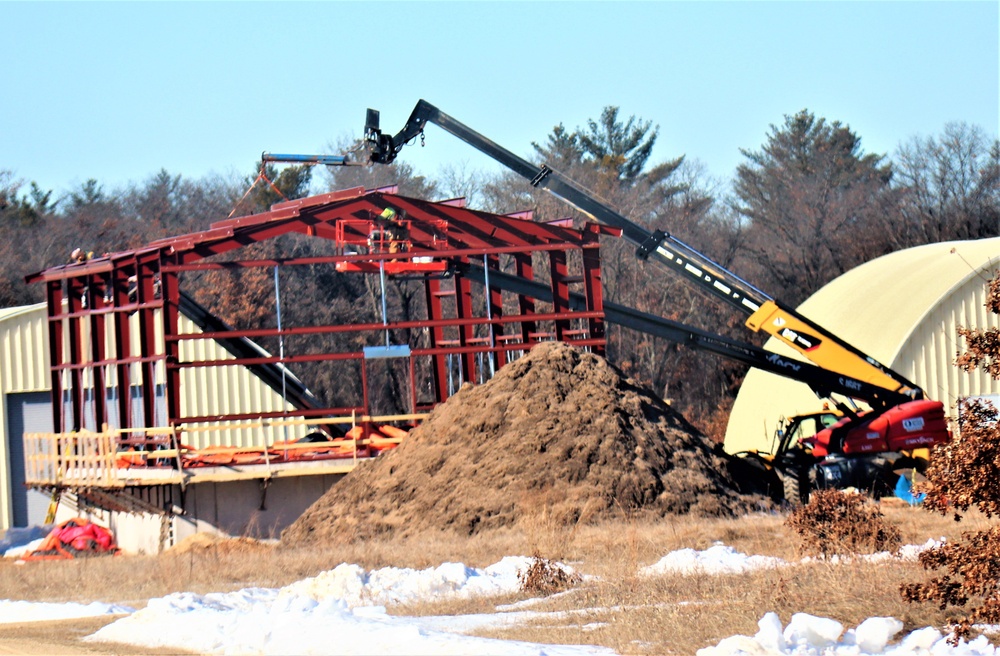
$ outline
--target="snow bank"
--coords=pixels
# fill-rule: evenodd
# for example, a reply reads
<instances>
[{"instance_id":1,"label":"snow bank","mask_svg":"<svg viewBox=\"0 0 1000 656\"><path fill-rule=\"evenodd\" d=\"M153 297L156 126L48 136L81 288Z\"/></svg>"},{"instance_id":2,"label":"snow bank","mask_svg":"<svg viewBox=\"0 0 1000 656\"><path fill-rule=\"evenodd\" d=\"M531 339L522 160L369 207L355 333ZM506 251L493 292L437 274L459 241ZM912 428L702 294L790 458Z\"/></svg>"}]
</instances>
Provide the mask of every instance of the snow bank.
<instances>
[{"instance_id":1,"label":"snow bank","mask_svg":"<svg viewBox=\"0 0 1000 656\"><path fill-rule=\"evenodd\" d=\"M85 639L92 641L108 641L147 646L184 649L200 653L225 654L257 653L263 654L464 654L475 653L568 656L613 654L608 649L591 646L562 646L487 639L457 634L488 623L485 617L465 623L462 617L429 618L389 616L382 604L459 597L502 594L519 590L519 572L529 567L532 559L509 557L484 569L469 568L456 562L424 570L388 568L367 572L355 565L340 565L335 569L279 589L250 588L231 593L196 594L180 593L151 600L145 609L112 623Z\"/></svg>"},{"instance_id":2,"label":"snow bank","mask_svg":"<svg viewBox=\"0 0 1000 656\"><path fill-rule=\"evenodd\" d=\"M740 574L756 570L823 562L838 564L858 561L876 563L898 560L915 561L920 553L928 549L940 546L944 541L944 537L937 541L932 539L921 545L905 545L896 552L881 552L865 555L817 557L806 557L796 562L791 562L775 557L744 554L720 542L705 550L683 549L668 553L658 563L639 569L640 575L651 576L669 574L698 575Z\"/></svg>"},{"instance_id":3,"label":"snow bank","mask_svg":"<svg viewBox=\"0 0 1000 656\"><path fill-rule=\"evenodd\" d=\"M55 603L0 600L0 624L7 624L38 621L61 620L107 615L132 613L135 609L124 606L95 602L86 605L77 603Z\"/></svg>"},{"instance_id":4,"label":"snow bank","mask_svg":"<svg viewBox=\"0 0 1000 656\"><path fill-rule=\"evenodd\" d=\"M455 654L486 653L503 655L568 656L612 654L608 649L585 646L555 646L471 637L423 627L419 618L388 616L383 607L349 607L338 598L319 601L305 597L282 595L277 590L247 589L233 593L202 595L183 593L152 600L146 608L105 627L86 639L90 641L109 641L153 647L178 648L206 654L422 654Z\"/></svg>"},{"instance_id":5,"label":"snow bank","mask_svg":"<svg viewBox=\"0 0 1000 656\"><path fill-rule=\"evenodd\" d=\"M739 574L759 569L774 568L790 564L781 558L757 555L748 555L738 552L733 547L717 543L707 550L699 551L692 549L683 549L671 552L652 565L640 569L640 574L646 576L669 574Z\"/></svg>"},{"instance_id":6,"label":"snow bank","mask_svg":"<svg viewBox=\"0 0 1000 656\"><path fill-rule=\"evenodd\" d=\"M320 601L335 598L344 601L349 608L364 605L381 605L453 598L467 598L477 596L496 596L514 593L520 589L519 573L529 570L533 559L525 557L507 557L484 569L470 568L460 563L446 563L434 568L420 570L386 567L366 573L362 568L356 565L344 564L316 576L291 584L280 590L279 595L283 597L291 596L304 597ZM572 573L572 569L564 565L557 565L568 573Z\"/></svg>"},{"instance_id":7,"label":"snow bank","mask_svg":"<svg viewBox=\"0 0 1000 656\"><path fill-rule=\"evenodd\" d=\"M895 618L885 617L870 618L845 633L843 625L835 620L800 613L793 615L784 631L776 613L768 613L758 622L759 632L753 637L739 635L724 639L717 646L700 649L697 656L745 656L749 654L773 655L790 654L797 656L844 656L877 655L893 656L916 655L995 656L997 652L984 635L970 642L963 641L953 648L939 630L929 627L911 632L896 644L888 644L903 629L903 623Z\"/></svg>"}]
</instances>

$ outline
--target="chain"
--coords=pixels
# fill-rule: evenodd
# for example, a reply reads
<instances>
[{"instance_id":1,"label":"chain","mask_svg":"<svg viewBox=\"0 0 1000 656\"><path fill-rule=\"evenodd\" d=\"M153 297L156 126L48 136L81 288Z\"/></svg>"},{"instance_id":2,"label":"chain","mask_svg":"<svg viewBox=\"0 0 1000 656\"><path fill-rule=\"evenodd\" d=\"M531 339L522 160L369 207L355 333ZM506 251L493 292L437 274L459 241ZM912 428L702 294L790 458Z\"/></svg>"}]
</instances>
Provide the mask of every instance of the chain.
<instances>
[{"instance_id":1,"label":"chain","mask_svg":"<svg viewBox=\"0 0 1000 656\"><path fill-rule=\"evenodd\" d=\"M425 134L423 130L424 129L421 129L420 134L420 143L421 147L425 147Z\"/></svg>"}]
</instances>

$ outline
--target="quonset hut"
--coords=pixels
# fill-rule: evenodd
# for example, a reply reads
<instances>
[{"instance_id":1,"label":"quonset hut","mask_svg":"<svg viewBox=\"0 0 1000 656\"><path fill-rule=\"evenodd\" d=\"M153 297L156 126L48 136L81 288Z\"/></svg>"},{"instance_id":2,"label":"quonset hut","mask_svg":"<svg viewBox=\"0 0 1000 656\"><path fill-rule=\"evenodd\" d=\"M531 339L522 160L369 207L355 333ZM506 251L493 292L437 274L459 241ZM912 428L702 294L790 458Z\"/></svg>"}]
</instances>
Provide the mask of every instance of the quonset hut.
<instances>
[{"instance_id":1,"label":"quonset hut","mask_svg":"<svg viewBox=\"0 0 1000 656\"><path fill-rule=\"evenodd\" d=\"M927 396L953 408L961 399L971 396L988 396L1000 393L1000 384L983 373L966 374L954 365L955 356L964 346L956 331L958 327L997 328L999 319L985 308L986 284L1000 265L1000 237L990 239L936 243L887 254L847 272L820 289L797 309L802 313L923 388ZM725 450L735 452L751 449L770 451L779 417L818 411L822 402L804 385L766 372L750 370L738 394L727 429ZM764 347L795 358L796 354L772 338Z\"/></svg>"}]
</instances>

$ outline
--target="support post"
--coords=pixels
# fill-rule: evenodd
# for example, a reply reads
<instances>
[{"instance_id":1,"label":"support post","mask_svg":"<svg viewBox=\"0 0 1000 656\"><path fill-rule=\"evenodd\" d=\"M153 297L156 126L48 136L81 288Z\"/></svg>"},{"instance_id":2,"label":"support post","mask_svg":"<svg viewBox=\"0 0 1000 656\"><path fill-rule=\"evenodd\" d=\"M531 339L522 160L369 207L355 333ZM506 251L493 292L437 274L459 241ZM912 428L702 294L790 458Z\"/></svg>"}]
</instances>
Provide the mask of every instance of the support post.
<instances>
[{"instance_id":1,"label":"support post","mask_svg":"<svg viewBox=\"0 0 1000 656\"><path fill-rule=\"evenodd\" d=\"M560 314L569 312L569 291L567 281L567 270L566 253L562 251L551 251L549 255L550 261L551 285L553 296L553 313ZM555 338L559 341L564 341L565 332L570 329L570 323L568 319L556 319L555 324Z\"/></svg>"},{"instance_id":2,"label":"support post","mask_svg":"<svg viewBox=\"0 0 1000 656\"><path fill-rule=\"evenodd\" d=\"M514 254L516 275L520 278L529 281L533 281L532 253L518 253ZM520 293L518 297L519 311L521 315L531 315L535 314L535 302L534 298ZM521 324L521 340L526 349L530 348L531 336L537 329L534 321L523 321Z\"/></svg>"},{"instance_id":3,"label":"support post","mask_svg":"<svg viewBox=\"0 0 1000 656\"><path fill-rule=\"evenodd\" d=\"M57 367L62 364L63 357L64 327L62 315L62 304L63 296L62 281L54 280L46 283L49 339L50 380L52 399L52 415L54 431L61 432L64 426L63 415L63 393L61 372Z\"/></svg>"}]
</instances>

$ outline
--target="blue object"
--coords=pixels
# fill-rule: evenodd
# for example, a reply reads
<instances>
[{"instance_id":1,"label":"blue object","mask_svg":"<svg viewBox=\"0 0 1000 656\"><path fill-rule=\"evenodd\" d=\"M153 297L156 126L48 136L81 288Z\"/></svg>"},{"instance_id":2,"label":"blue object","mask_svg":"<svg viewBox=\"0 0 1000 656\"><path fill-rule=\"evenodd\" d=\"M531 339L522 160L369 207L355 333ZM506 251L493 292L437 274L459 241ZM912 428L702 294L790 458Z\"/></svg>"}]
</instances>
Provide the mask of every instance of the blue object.
<instances>
[{"instance_id":1,"label":"blue object","mask_svg":"<svg viewBox=\"0 0 1000 656\"><path fill-rule=\"evenodd\" d=\"M262 160L266 162L294 163L313 164L322 164L330 166L341 166L349 164L349 159L345 156L319 155L279 154L274 154L266 152L262 154Z\"/></svg>"},{"instance_id":2,"label":"blue object","mask_svg":"<svg viewBox=\"0 0 1000 656\"><path fill-rule=\"evenodd\" d=\"M367 346L363 348L364 359L379 359L409 357L412 351L408 345L387 345L385 346Z\"/></svg>"},{"instance_id":3,"label":"blue object","mask_svg":"<svg viewBox=\"0 0 1000 656\"><path fill-rule=\"evenodd\" d=\"M912 491L912 484L909 478L905 474L900 476L895 487L895 496L905 501L912 506L916 506L923 502L926 495L922 493L915 495Z\"/></svg>"}]
</instances>

